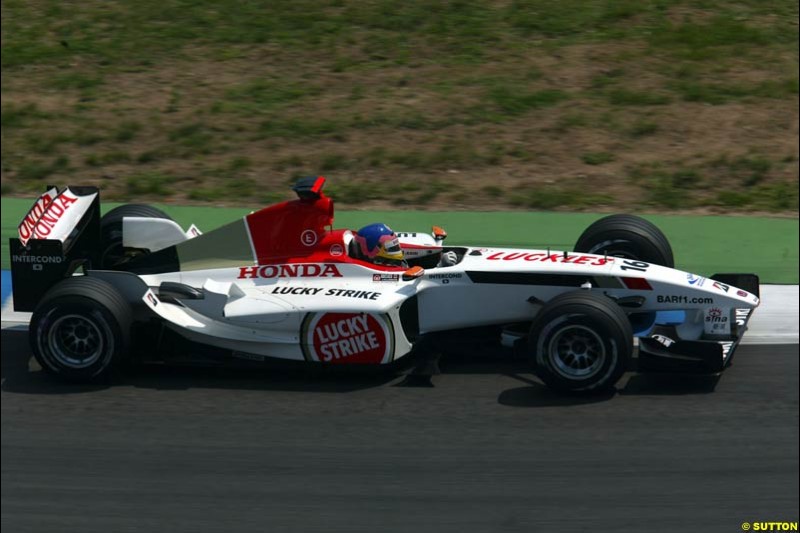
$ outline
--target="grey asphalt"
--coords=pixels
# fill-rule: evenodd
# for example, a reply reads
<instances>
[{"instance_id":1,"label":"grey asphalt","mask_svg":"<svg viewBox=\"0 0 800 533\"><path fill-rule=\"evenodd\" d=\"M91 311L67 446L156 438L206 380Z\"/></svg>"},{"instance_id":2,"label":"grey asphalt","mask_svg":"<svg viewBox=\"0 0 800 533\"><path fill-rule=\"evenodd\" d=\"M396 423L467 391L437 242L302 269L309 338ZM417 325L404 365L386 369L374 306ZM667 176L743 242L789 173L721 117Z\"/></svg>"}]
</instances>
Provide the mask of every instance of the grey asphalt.
<instances>
[{"instance_id":1,"label":"grey asphalt","mask_svg":"<svg viewBox=\"0 0 800 533\"><path fill-rule=\"evenodd\" d=\"M741 531L740 522L798 520L798 346L741 347L733 367L719 380L625 376L617 394L594 398L563 397L550 393L516 362L445 359L441 376L410 383L394 376L346 376L158 367L139 370L112 387L78 387L47 379L29 359L24 332L2 332L2 526L5 532L250 531L527 531Z\"/></svg>"}]
</instances>

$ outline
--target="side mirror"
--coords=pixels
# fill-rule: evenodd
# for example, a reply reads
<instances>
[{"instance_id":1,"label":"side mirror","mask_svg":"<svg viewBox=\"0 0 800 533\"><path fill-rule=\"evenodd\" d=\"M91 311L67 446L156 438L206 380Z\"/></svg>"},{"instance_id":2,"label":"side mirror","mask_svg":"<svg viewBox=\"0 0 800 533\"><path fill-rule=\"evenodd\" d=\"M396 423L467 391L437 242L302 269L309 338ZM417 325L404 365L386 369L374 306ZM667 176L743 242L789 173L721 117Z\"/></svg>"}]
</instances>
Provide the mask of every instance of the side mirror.
<instances>
[{"instance_id":1,"label":"side mirror","mask_svg":"<svg viewBox=\"0 0 800 533\"><path fill-rule=\"evenodd\" d=\"M411 281L420 278L424 273L424 269L420 266L413 266L405 271L402 276L403 281Z\"/></svg>"},{"instance_id":2,"label":"side mirror","mask_svg":"<svg viewBox=\"0 0 800 533\"><path fill-rule=\"evenodd\" d=\"M443 241L447 236L447 232L442 228L438 226L433 226L432 229L432 235L437 242Z\"/></svg>"}]
</instances>

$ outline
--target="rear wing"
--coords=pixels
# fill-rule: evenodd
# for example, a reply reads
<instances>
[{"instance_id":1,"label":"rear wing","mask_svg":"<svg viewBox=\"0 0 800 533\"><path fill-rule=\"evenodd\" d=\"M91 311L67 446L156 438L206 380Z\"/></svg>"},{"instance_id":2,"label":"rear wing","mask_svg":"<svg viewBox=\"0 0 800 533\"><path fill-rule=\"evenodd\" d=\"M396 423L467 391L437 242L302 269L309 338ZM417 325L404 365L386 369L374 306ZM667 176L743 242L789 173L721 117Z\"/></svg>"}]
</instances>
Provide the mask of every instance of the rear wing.
<instances>
[{"instance_id":1,"label":"rear wing","mask_svg":"<svg viewBox=\"0 0 800 533\"><path fill-rule=\"evenodd\" d=\"M38 198L18 226L18 236L10 239L11 266L14 307L15 311L32 311L46 291L60 280L71 275L82 266L89 267L98 260L100 236L100 211L99 190L95 187L69 187L59 192L56 187L48 187L47 191Z\"/></svg>"}]
</instances>

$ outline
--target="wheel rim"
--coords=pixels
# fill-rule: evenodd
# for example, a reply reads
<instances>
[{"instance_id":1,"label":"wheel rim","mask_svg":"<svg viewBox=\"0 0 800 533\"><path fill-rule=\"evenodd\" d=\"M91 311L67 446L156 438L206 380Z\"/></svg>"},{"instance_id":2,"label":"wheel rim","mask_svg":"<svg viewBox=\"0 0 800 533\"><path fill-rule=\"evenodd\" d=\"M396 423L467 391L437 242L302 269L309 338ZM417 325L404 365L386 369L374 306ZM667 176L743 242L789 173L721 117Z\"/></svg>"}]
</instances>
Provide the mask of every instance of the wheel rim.
<instances>
[{"instance_id":1,"label":"wheel rim","mask_svg":"<svg viewBox=\"0 0 800 533\"><path fill-rule=\"evenodd\" d=\"M100 329L94 322L83 316L75 314L70 314L58 318L49 329L48 342L53 358L63 366L76 369L89 367L98 361L103 353L104 343Z\"/></svg>"},{"instance_id":2,"label":"wheel rim","mask_svg":"<svg viewBox=\"0 0 800 533\"><path fill-rule=\"evenodd\" d=\"M601 370L606 354L606 348L600 336L594 331L586 326L576 325L568 325L555 332L550 339L547 352L553 368L557 373L568 379L583 379L591 376Z\"/></svg>"},{"instance_id":3,"label":"wheel rim","mask_svg":"<svg viewBox=\"0 0 800 533\"><path fill-rule=\"evenodd\" d=\"M101 268L111 268L123 262L124 252L121 244L115 243L110 245L100 253L100 262Z\"/></svg>"},{"instance_id":4,"label":"wheel rim","mask_svg":"<svg viewBox=\"0 0 800 533\"><path fill-rule=\"evenodd\" d=\"M597 254L602 254L618 258L635 260L639 259L638 254L628 249L633 245L629 240L613 240L600 243L591 248L588 253Z\"/></svg>"},{"instance_id":5,"label":"wheel rim","mask_svg":"<svg viewBox=\"0 0 800 533\"><path fill-rule=\"evenodd\" d=\"M138 256L144 253L142 250L129 248L125 248L123 245L121 229L113 229L104 234L102 241L105 247L101 250L99 258L100 264L100 268L107 269L116 269Z\"/></svg>"},{"instance_id":6,"label":"wheel rim","mask_svg":"<svg viewBox=\"0 0 800 533\"><path fill-rule=\"evenodd\" d=\"M638 260L639 258L637 255L628 253L622 251L613 250L606 252L606 255L617 258L634 260Z\"/></svg>"},{"instance_id":7,"label":"wheel rim","mask_svg":"<svg viewBox=\"0 0 800 533\"><path fill-rule=\"evenodd\" d=\"M105 250L101 251L100 258L100 267L106 269L114 269L123 265L129 261L143 254L142 250L124 248L121 243L116 242L109 245Z\"/></svg>"}]
</instances>

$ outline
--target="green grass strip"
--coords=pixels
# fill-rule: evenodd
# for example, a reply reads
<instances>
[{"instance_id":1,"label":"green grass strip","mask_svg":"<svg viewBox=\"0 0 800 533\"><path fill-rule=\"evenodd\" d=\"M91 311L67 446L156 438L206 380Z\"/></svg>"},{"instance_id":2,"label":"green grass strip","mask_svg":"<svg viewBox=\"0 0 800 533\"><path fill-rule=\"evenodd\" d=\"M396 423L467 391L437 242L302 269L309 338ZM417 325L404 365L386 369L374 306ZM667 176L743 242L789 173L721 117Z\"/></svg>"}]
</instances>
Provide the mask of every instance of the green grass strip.
<instances>
[{"instance_id":1,"label":"green grass strip","mask_svg":"<svg viewBox=\"0 0 800 533\"><path fill-rule=\"evenodd\" d=\"M649 215L645 217L661 228L671 242L675 255L677 268L705 275L721 272L752 272L758 274L764 283L798 283L798 238L800 234L798 220L756 217ZM583 229L603 215L588 214L507 212L354 211L337 212L335 226L355 229L371 222L384 222L397 231L428 231L433 224L444 227L449 233L447 244L499 246L535 248L571 249ZM185 228L193 222L203 231L208 231L247 213L249 209L157 205ZM2 198L2 269L9 269L8 238L16 235L16 227L33 200ZM107 211L119 204L104 204L103 209Z\"/></svg>"}]
</instances>

